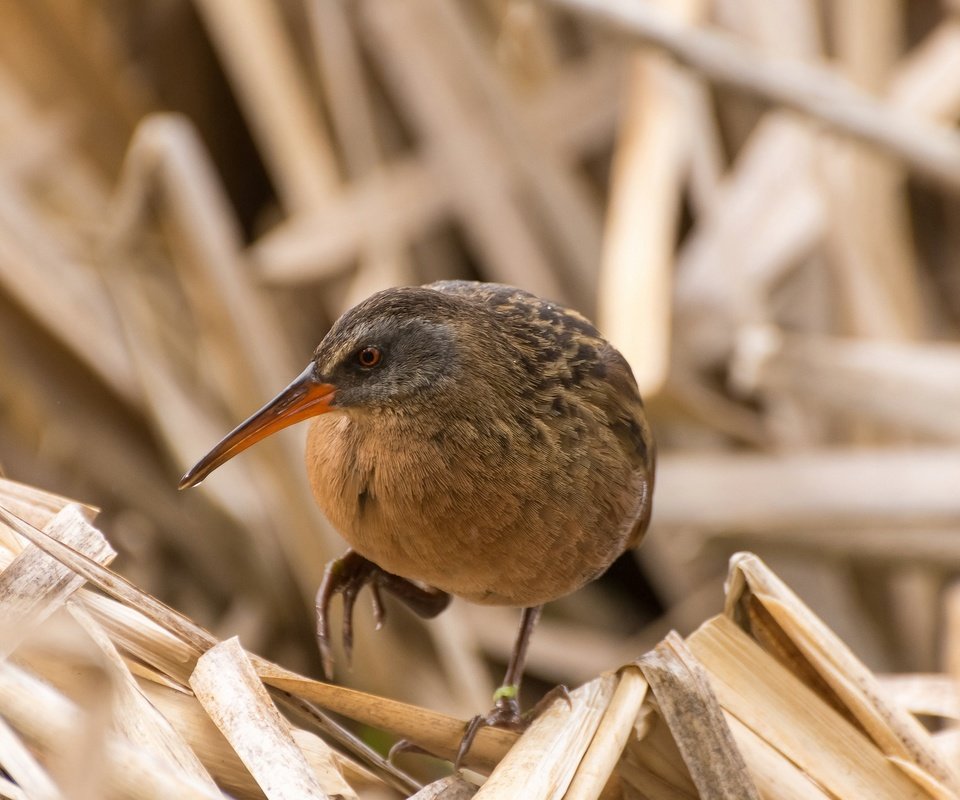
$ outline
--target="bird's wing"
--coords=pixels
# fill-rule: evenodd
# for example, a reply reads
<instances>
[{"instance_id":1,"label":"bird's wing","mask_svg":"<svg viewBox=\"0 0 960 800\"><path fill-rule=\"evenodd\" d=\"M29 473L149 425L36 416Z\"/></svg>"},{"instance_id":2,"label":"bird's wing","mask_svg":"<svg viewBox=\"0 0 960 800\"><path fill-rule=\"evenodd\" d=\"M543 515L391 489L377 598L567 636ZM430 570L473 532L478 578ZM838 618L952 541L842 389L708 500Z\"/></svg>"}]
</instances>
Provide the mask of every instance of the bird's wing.
<instances>
[{"instance_id":1,"label":"bird's wing","mask_svg":"<svg viewBox=\"0 0 960 800\"><path fill-rule=\"evenodd\" d=\"M655 475L656 450L653 436L636 382L629 364L613 346L605 341L597 354L604 371L604 380L585 387L591 401L606 416L607 424L616 437L639 482L643 498L640 504L643 512L635 525L629 546L636 546L640 541L649 523Z\"/></svg>"},{"instance_id":2,"label":"bird's wing","mask_svg":"<svg viewBox=\"0 0 960 800\"><path fill-rule=\"evenodd\" d=\"M542 378L553 378L558 384L575 390L579 397L598 411L616 437L637 480L643 497L639 504L643 511L635 526L629 546L638 544L648 525L655 472L655 446L640 394L630 366L616 348L609 344L586 318L577 312L522 290L505 285L461 280L435 282L426 287L442 293L485 305L505 315L504 321L509 327L521 328L528 334L520 338L539 348L540 357L552 350L556 355L540 365Z\"/></svg>"}]
</instances>

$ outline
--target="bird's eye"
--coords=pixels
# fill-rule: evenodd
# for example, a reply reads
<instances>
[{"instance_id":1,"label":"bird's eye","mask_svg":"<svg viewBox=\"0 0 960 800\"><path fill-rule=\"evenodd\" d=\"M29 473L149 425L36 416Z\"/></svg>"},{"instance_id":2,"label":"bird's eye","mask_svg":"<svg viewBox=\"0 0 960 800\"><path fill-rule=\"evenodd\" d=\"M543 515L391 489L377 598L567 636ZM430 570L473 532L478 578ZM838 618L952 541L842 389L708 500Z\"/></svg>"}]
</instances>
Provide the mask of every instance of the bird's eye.
<instances>
[{"instance_id":1,"label":"bird's eye","mask_svg":"<svg viewBox=\"0 0 960 800\"><path fill-rule=\"evenodd\" d=\"M359 365L365 368L371 368L377 366L380 362L382 358L382 352L378 347L368 346L359 350L356 357Z\"/></svg>"}]
</instances>

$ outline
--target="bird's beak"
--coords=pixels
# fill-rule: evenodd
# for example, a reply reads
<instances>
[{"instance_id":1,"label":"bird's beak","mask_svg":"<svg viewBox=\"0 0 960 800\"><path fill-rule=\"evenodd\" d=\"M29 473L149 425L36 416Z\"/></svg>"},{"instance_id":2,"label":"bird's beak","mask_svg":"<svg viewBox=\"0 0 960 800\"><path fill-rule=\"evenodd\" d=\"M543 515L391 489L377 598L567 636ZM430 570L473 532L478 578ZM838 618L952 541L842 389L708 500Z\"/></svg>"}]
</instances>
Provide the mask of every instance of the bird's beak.
<instances>
[{"instance_id":1,"label":"bird's beak","mask_svg":"<svg viewBox=\"0 0 960 800\"><path fill-rule=\"evenodd\" d=\"M178 486L180 490L199 484L213 471L239 453L271 434L297 422L331 410L330 406L336 387L331 384L321 382L316 376L314 364L311 364L277 396L228 434L184 475Z\"/></svg>"}]
</instances>

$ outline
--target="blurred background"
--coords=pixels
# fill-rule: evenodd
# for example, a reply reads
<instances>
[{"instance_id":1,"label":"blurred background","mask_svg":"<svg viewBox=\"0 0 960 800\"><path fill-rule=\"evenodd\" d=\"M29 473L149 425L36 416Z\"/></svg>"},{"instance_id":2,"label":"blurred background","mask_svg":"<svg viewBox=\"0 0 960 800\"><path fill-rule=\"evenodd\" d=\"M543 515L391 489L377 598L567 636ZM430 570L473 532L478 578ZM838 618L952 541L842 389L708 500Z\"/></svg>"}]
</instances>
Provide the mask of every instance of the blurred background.
<instances>
[{"instance_id":1,"label":"blurred background","mask_svg":"<svg viewBox=\"0 0 960 800\"><path fill-rule=\"evenodd\" d=\"M32 0L0 4L0 465L4 476L101 506L100 525L119 552L116 570L223 637L238 633L247 649L316 675L312 600L325 563L346 547L312 505L302 466L303 425L247 451L194 491L177 494L177 478L218 439L300 372L329 325L343 311L378 288L456 277L506 282L566 303L589 315L630 360L647 399L660 453L653 525L641 550L623 557L600 582L548 608L530 656L531 696L557 681L573 685L642 654L673 628L685 635L720 609L727 559L739 549L756 551L875 671L942 671L947 590L960 569L960 134L960 6L946 0L665 0L629 3L594 0L151 0ZM391 604L387 628L373 635L367 598L360 597L354 666L340 681L463 716L487 707L514 638L517 611L459 605L427 624Z\"/></svg>"}]
</instances>

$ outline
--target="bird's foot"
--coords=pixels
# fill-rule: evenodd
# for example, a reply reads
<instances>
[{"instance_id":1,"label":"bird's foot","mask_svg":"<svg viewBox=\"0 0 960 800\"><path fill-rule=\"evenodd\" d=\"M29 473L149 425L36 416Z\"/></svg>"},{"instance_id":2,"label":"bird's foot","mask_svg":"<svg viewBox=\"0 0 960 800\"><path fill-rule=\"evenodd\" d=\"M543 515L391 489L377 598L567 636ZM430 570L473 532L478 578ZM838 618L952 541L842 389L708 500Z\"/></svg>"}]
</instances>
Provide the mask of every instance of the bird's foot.
<instances>
[{"instance_id":1,"label":"bird's foot","mask_svg":"<svg viewBox=\"0 0 960 800\"><path fill-rule=\"evenodd\" d=\"M371 590L374 617L378 631L386 620L380 590L385 589L398 598L421 617L430 618L444 610L450 602L450 595L437 589L422 587L406 579L386 571L353 550L348 550L344 555L328 563L316 597L317 626L316 633L324 676L330 678L333 672L333 661L329 615L330 604L335 594L342 594L344 603L342 636L343 646L348 663L352 655L353 635L352 615L356 599L361 589L369 583Z\"/></svg>"},{"instance_id":2,"label":"bird's foot","mask_svg":"<svg viewBox=\"0 0 960 800\"><path fill-rule=\"evenodd\" d=\"M517 698L518 686L500 686L494 694L495 705L487 714L477 715L468 722L454 762L455 769L459 769L479 730L484 727L499 727L520 732L526 728L533 716L521 715ZM406 753L434 755L408 740L400 740L391 747L387 759L392 761L397 754Z\"/></svg>"},{"instance_id":3,"label":"bird's foot","mask_svg":"<svg viewBox=\"0 0 960 800\"><path fill-rule=\"evenodd\" d=\"M324 677L332 677L333 662L329 613L330 603L336 594L343 594L343 646L349 663L352 653L353 631L352 623L353 607L360 590L367 583L372 581L377 566L354 551L348 550L343 556L328 563L316 597L316 633ZM378 629L382 626L385 617L378 586L374 581L371 586L374 618Z\"/></svg>"},{"instance_id":4,"label":"bird's foot","mask_svg":"<svg viewBox=\"0 0 960 800\"><path fill-rule=\"evenodd\" d=\"M396 756L403 754L426 755L424 756L436 757L434 754L420 746L406 739L400 739L392 745L387 755L387 761L393 763Z\"/></svg>"},{"instance_id":5,"label":"bird's foot","mask_svg":"<svg viewBox=\"0 0 960 800\"><path fill-rule=\"evenodd\" d=\"M480 729L484 727L499 727L520 732L526 728L530 721L521 716L518 695L519 686L514 685L505 685L498 688L494 694L494 706L488 713L475 716L468 723L460 743L454 765L458 769L471 747Z\"/></svg>"},{"instance_id":6,"label":"bird's foot","mask_svg":"<svg viewBox=\"0 0 960 800\"><path fill-rule=\"evenodd\" d=\"M563 685L554 686L531 710L521 714L518 699L518 687L514 685L505 685L498 688L494 694L494 707L487 714L474 716L467 725L459 746L454 766L458 769L469 751L480 729L484 727L498 727L519 732L523 732L534 720L558 699L562 699L571 707L572 703L567 687Z\"/></svg>"}]
</instances>

